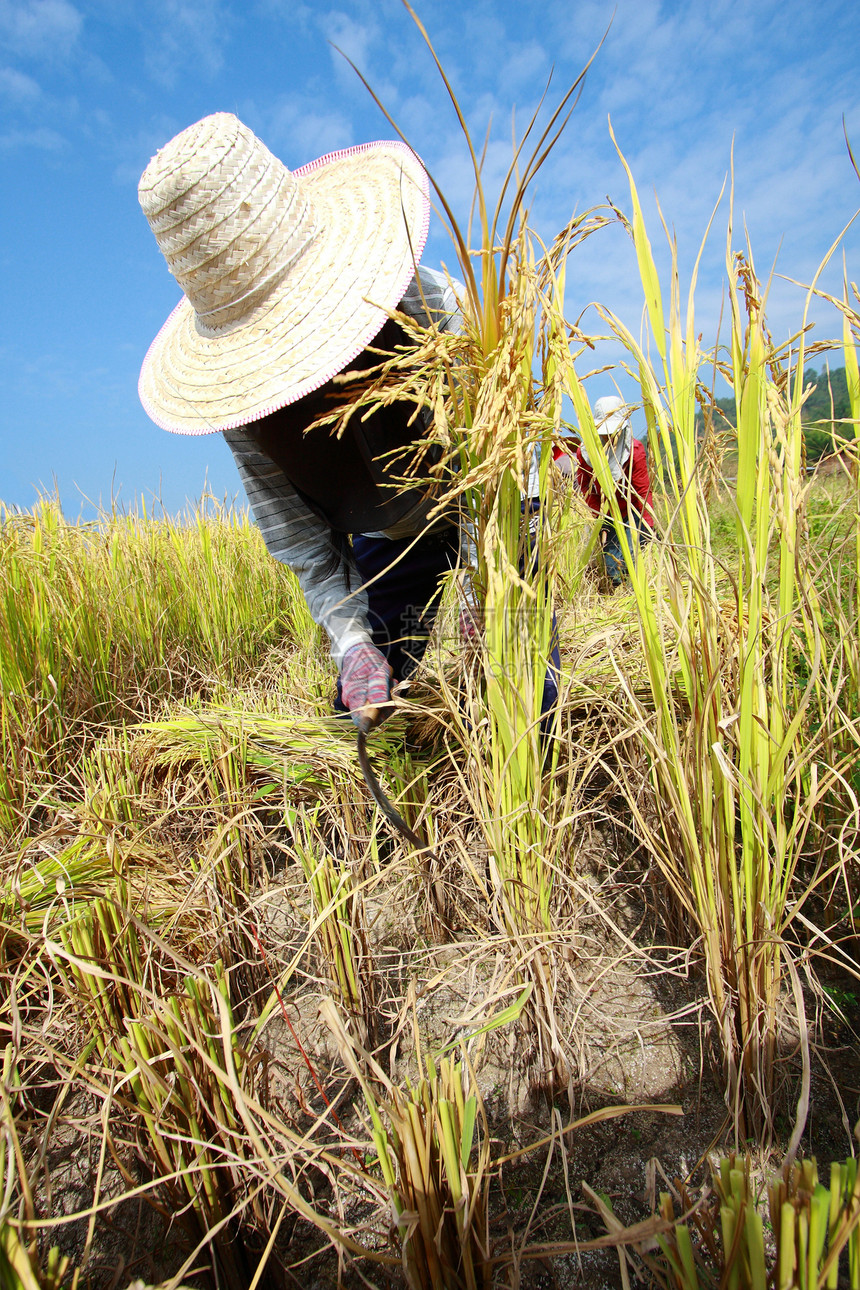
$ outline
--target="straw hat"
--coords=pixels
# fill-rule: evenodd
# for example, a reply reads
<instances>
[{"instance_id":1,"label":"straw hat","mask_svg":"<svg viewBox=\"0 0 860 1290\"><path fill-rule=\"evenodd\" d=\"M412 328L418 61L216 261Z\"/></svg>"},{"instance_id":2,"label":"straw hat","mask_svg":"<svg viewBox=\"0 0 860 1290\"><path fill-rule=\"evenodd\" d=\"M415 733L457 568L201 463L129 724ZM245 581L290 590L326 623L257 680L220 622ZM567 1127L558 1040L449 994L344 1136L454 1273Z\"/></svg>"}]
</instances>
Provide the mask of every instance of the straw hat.
<instances>
[{"instance_id":1,"label":"straw hat","mask_svg":"<svg viewBox=\"0 0 860 1290\"><path fill-rule=\"evenodd\" d=\"M630 423L629 419L630 409L620 397L608 395L600 398L595 402L593 411L595 427L599 436L613 438L622 430L629 427Z\"/></svg>"},{"instance_id":2,"label":"straw hat","mask_svg":"<svg viewBox=\"0 0 860 1290\"><path fill-rule=\"evenodd\" d=\"M245 424L293 402L327 382L367 346L400 301L423 251L429 220L429 186L419 159L401 142L377 142L332 153L291 173L233 114L216 113L185 129L156 154L140 178L139 199L155 237L184 295L150 347L142 367L138 390L145 410L161 428L182 434L204 434Z\"/></svg>"}]
</instances>

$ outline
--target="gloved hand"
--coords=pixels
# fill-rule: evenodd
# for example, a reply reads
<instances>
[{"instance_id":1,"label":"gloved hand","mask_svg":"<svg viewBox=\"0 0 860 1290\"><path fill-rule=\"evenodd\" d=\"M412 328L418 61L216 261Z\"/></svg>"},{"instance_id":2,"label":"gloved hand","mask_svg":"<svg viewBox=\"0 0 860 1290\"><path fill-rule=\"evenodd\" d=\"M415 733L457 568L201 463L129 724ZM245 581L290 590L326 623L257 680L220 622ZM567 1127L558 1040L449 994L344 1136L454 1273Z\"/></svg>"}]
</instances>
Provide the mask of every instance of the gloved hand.
<instances>
[{"instance_id":1,"label":"gloved hand","mask_svg":"<svg viewBox=\"0 0 860 1290\"><path fill-rule=\"evenodd\" d=\"M350 648L343 657L341 668L341 692L343 702L350 711L353 720L358 727L366 732L382 721L388 714L388 710L380 712L379 708L389 701L391 693L392 669L380 651L371 644L359 644ZM368 708L376 711L370 712L361 711Z\"/></svg>"},{"instance_id":2,"label":"gloved hand","mask_svg":"<svg viewBox=\"0 0 860 1290\"><path fill-rule=\"evenodd\" d=\"M459 613L459 627L461 640L464 645L478 645L483 629L483 612L468 602L462 602Z\"/></svg>"}]
</instances>

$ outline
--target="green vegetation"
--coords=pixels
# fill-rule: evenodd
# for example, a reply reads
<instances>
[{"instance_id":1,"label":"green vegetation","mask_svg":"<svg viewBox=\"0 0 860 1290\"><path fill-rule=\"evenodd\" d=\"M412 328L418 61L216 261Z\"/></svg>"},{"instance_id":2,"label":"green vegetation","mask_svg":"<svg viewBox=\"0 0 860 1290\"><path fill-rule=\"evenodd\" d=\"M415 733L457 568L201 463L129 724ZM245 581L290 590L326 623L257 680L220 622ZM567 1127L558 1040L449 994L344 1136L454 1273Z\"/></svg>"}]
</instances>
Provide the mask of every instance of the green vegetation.
<instances>
[{"instance_id":1,"label":"green vegetation","mask_svg":"<svg viewBox=\"0 0 860 1290\"><path fill-rule=\"evenodd\" d=\"M821 1185L814 1160L785 1166L780 1177L768 1186L768 1228L773 1242L766 1241L765 1222L757 1207L748 1162L732 1157L722 1159L712 1177L713 1192L696 1211L683 1185L677 1195L684 1213L694 1210L692 1221L677 1223L670 1235L657 1237L663 1259L647 1259L658 1283L670 1290L694 1290L726 1283L741 1290L763 1290L769 1285L788 1290L794 1286L835 1288L839 1285L860 1286L860 1192L856 1158L831 1164L829 1187ZM672 1195L661 1194L661 1214L670 1224L675 1218ZM844 1278L840 1281L840 1259Z\"/></svg>"},{"instance_id":2,"label":"green vegetation","mask_svg":"<svg viewBox=\"0 0 860 1290\"><path fill-rule=\"evenodd\" d=\"M567 395L606 496L615 496L590 409L609 378L585 376L585 338L563 318L566 262L611 216L600 210L576 218L545 251L524 220L529 185L563 118L556 113L547 135L518 150L510 220L486 199L474 150L478 246L453 225L469 296L463 335L413 331L415 349L380 368L361 400L416 397L434 409L443 505L459 505L475 539L473 582L484 609L483 629L469 654L442 628L419 681L370 744L374 768L427 850L391 835L362 784L349 725L328 716L334 671L292 576L268 557L246 517L205 508L183 521L109 515L93 526L68 524L54 502L0 521L0 1049L0 1272L15 1290L104 1290L133 1268L98 1261L99 1244L143 1198L160 1214L154 1276L227 1290L277 1287L313 1272L345 1285L375 1279L433 1288L519 1283L525 1262L599 1251L608 1239L579 1229L577 1141L602 1121L639 1111L629 1142L718 1083L728 1137L786 1155L785 1172L769 1193L772 1251L748 1160L726 1159L695 1216L682 1189L634 1228L625 1228L599 1194L585 1192L616 1244L638 1247L658 1284L805 1287L858 1283L856 1169L834 1163L827 1193L809 1161L794 1165L808 1124L817 999L839 1017L852 1008L860 832L860 520L857 440L847 435L841 473L825 480L804 472L805 352L774 351L750 251L726 231L734 440L729 471L721 439L696 427L697 394L713 361L697 339L694 275L683 304L677 266L660 282L629 169L630 221L650 334L641 341L602 310L639 381L656 471L663 541L626 552L629 586L604 597L592 567L597 524L550 466ZM661 1030L643 1013L601 1087L595 1073L613 1043L588 1032L627 1019L641 989L683 977L716 1060L667 1060L680 1005ZM839 326L851 420L860 422L859 313L845 294ZM535 556L520 494L534 448L541 447L542 531ZM560 700L541 730L540 703L557 613L562 657ZM84 1202L62 1191L58 1166L89 1151L93 1173ZM441 622L455 621L465 591L462 570L446 586ZM626 1083L652 1050L663 1082ZM597 1108L571 1123L559 1104L588 1098ZM505 1199L510 1172L530 1166L535 1176Z\"/></svg>"},{"instance_id":3,"label":"green vegetation","mask_svg":"<svg viewBox=\"0 0 860 1290\"><path fill-rule=\"evenodd\" d=\"M823 458L839 451L846 441L855 438L846 368L824 366L817 370L813 367L805 367L803 374L803 396L801 422L805 461L808 466L812 466ZM734 396L716 398L713 411L716 427L723 430L736 428L736 410ZM704 422L700 416L700 429Z\"/></svg>"}]
</instances>

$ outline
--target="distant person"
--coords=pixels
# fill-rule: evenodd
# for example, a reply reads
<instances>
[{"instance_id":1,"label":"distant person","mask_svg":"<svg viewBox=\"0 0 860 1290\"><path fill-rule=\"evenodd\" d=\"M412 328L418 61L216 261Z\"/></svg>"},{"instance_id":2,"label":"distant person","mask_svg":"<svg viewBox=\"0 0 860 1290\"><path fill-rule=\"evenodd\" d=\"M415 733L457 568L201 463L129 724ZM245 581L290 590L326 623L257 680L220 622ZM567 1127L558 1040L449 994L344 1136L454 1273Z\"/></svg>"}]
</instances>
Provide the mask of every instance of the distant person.
<instances>
[{"instance_id":1,"label":"distant person","mask_svg":"<svg viewBox=\"0 0 860 1290\"><path fill-rule=\"evenodd\" d=\"M616 495L622 523L620 532L611 514L607 515L602 528L603 552L607 576L614 590L626 579L626 565L621 545L622 531L633 553L637 545L634 529L640 543L650 540L654 533L653 500L645 446L633 436L628 407L618 396L603 396L594 404L595 427L604 445L611 474L616 486ZM596 513L601 513L603 496L585 445L580 443L577 453L577 484L589 507Z\"/></svg>"},{"instance_id":2,"label":"distant person","mask_svg":"<svg viewBox=\"0 0 860 1290\"><path fill-rule=\"evenodd\" d=\"M557 448L554 451L554 462L561 476L569 480L573 473L573 466L569 454Z\"/></svg>"},{"instance_id":3,"label":"distant person","mask_svg":"<svg viewBox=\"0 0 860 1290\"><path fill-rule=\"evenodd\" d=\"M574 437L574 428L568 423L562 422L562 430L565 441L564 445L556 444L553 448L553 460L558 471L563 478L570 479L573 475L573 463L571 459L571 452L575 455L576 441Z\"/></svg>"}]
</instances>

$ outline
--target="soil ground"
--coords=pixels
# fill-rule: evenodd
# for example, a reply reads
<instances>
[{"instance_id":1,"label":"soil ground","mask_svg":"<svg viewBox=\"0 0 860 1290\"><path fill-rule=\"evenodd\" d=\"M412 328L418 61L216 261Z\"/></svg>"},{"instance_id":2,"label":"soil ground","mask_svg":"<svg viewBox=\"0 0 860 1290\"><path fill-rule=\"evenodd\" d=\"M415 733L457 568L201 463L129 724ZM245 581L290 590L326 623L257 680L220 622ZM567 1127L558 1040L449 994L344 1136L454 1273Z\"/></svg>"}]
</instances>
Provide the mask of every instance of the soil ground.
<instances>
[{"instance_id":1,"label":"soil ground","mask_svg":"<svg viewBox=\"0 0 860 1290\"><path fill-rule=\"evenodd\" d=\"M496 1171L490 1199L491 1233L497 1255L507 1255L495 1284L526 1287L621 1287L616 1251L553 1252L552 1246L601 1237L607 1229L580 1186L585 1181L627 1225L652 1214L658 1197L677 1178L698 1186L707 1180L709 1154L745 1145L734 1141L713 1054L701 982L679 951L661 948L669 939L661 925L662 895L655 875L618 856L624 843L610 828L593 827L581 838L581 902L573 945L563 954L556 1008L576 1060L567 1089L551 1091L537 1078L521 1026L489 1035L474 1053L495 1158L524 1153ZM420 914L407 904L371 920L375 973L384 984L378 1002L380 1057L395 1082L416 1074L412 1030L403 1013L407 977L415 983L415 1018L425 1051L444 1045L493 984L496 962L466 931L438 943L427 939ZM852 1128L860 1113L860 1002L850 981L834 977L829 991L843 1011L811 1018L815 1029L810 1112L800 1154L817 1156L825 1178L829 1161L852 1153ZM93 1290L124 1290L133 1276L154 1284L176 1272L184 1253L180 1222L138 1199L121 1203L97 1225L86 1285ZM74 1116L78 1137L58 1135L47 1162L53 1213L85 1210L95 1191L101 1145L99 1109L81 1092ZM313 1230L299 1222L284 1231L281 1256L296 1265L282 1283L315 1290L338 1285L405 1285L402 1274L368 1262L343 1269ZM312 981L290 1004L301 1039L346 1124L361 1135L359 1090L346 1077L331 1038L317 1020L321 983ZM276 1017L266 1032L277 1099L307 1108L296 1122L309 1124L320 1107L318 1094L286 1026ZM266 898L269 933L280 937L283 955L300 935L297 875L286 868L272 881ZM790 1133L800 1067L788 1052L774 1149L754 1155L759 1183L776 1170ZM644 1103L681 1107L682 1116L640 1111L572 1131L545 1148L526 1150L549 1133L598 1108ZM80 1220L51 1236L75 1258L83 1254L87 1224ZM102 1169L100 1195L121 1195L128 1187L108 1158ZM386 1237L374 1220L364 1238L383 1249ZM186 1285L207 1285L189 1272Z\"/></svg>"}]
</instances>

